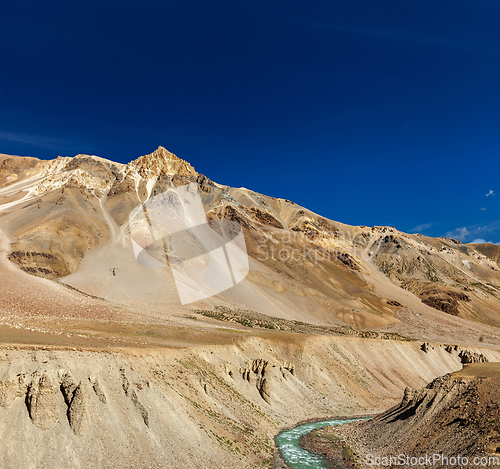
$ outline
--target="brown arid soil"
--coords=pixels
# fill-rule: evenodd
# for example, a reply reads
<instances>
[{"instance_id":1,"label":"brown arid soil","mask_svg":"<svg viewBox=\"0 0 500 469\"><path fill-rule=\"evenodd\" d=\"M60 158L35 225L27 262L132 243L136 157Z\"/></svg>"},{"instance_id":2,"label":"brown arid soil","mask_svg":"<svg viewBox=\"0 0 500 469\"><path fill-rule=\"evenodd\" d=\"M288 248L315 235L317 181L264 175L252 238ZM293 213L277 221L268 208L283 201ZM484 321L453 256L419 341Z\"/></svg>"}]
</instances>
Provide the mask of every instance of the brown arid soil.
<instances>
[{"instance_id":1,"label":"brown arid soil","mask_svg":"<svg viewBox=\"0 0 500 469\"><path fill-rule=\"evenodd\" d=\"M161 148L124 166L95 156L60 157L51 161L0 155L0 467L15 468L268 468L272 464L275 433L302 420L378 413L398 404L406 388L419 389L437 377L461 370L465 355L500 362L500 274L497 249L402 233L391 227L355 227L328 220L289 201L261 195L247 189L223 186L196 172L190 164ZM171 187L196 182L209 220L232 219L241 222L249 255L250 274L236 286L212 298L182 307L170 268L142 267L135 258L128 226L129 212L146 199ZM481 386L469 389L470 396L486 403L487 378L479 378ZM457 374L457 380L475 381ZM293 258L279 255L293 252Z\"/></svg>"},{"instance_id":2,"label":"brown arid soil","mask_svg":"<svg viewBox=\"0 0 500 469\"><path fill-rule=\"evenodd\" d=\"M356 469L359 465L351 449L340 437L331 434L323 429L318 429L302 437L299 442L300 446L310 452L321 456L334 463L335 467L342 469Z\"/></svg>"},{"instance_id":3,"label":"brown arid soil","mask_svg":"<svg viewBox=\"0 0 500 469\"><path fill-rule=\"evenodd\" d=\"M500 460L500 363L477 363L465 365L463 369L435 379L426 387L416 391L410 388L406 389L401 403L369 421L359 422L320 430L317 443L321 444L325 438L338 439L353 450L353 459L359 467L392 467L400 465L395 461L379 459L377 465L369 464L377 458L396 458L400 455L417 458L427 455L441 454L449 458L459 456L467 458L472 466L474 458L484 458L487 467L499 467ZM437 461L431 464L419 464L427 466L444 467L448 464ZM316 448L315 436L311 435L310 447Z\"/></svg>"},{"instance_id":4,"label":"brown arid soil","mask_svg":"<svg viewBox=\"0 0 500 469\"><path fill-rule=\"evenodd\" d=\"M269 467L273 451L273 437L282 428L310 418L329 418L334 415L355 415L378 412L397 402L397 397L408 385L417 388L436 376L461 367L458 356L436 348L426 353L419 343L329 336L323 337L273 332L263 337L237 335L228 343L207 342L202 345L155 347L111 347L106 350L76 343L72 346L3 345L0 351L0 434L3 449L0 459L0 467L76 467L80 464L95 467L147 467L170 468L201 467ZM500 359L500 353L481 350L492 358ZM412 363L410 371L404 366Z\"/></svg>"},{"instance_id":5,"label":"brown arid soil","mask_svg":"<svg viewBox=\"0 0 500 469\"><path fill-rule=\"evenodd\" d=\"M500 268L498 264L498 249L488 245L464 245L454 240L405 234L391 227L350 226L324 218L287 200L270 197L242 188L223 186L196 172L192 166L160 146L156 151L123 165L94 156L60 157L51 161L2 155L0 165L0 224L7 259L32 276L59 280L87 294L110 301L114 304L164 317L186 310L180 306L171 272L141 266L135 261L128 226L129 213L143 201L172 187L189 183L197 183L208 220L223 219L237 220L242 225L250 260L250 272L246 279L232 289L197 305L194 309L211 310L216 305L249 310L272 317L324 326L348 326L363 330L382 330L421 340L441 341L439 325L444 323L456 341L495 346L500 344ZM465 329L461 337L455 335Z\"/></svg>"}]
</instances>

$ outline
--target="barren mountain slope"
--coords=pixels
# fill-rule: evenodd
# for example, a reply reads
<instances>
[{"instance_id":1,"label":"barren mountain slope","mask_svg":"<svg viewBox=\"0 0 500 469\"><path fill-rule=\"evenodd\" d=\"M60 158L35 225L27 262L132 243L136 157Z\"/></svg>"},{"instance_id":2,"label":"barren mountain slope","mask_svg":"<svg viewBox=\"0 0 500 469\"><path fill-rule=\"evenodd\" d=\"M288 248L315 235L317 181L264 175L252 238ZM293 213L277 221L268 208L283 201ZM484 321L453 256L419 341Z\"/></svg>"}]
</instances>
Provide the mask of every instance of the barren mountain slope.
<instances>
[{"instance_id":1,"label":"barren mountain slope","mask_svg":"<svg viewBox=\"0 0 500 469\"><path fill-rule=\"evenodd\" d=\"M493 254L449 240L404 234L390 227L353 227L327 220L289 201L220 185L197 173L192 166L162 148L124 166L88 154L48 161L0 156L0 343L0 433L2 444L0 464L6 467L214 467L269 467L273 449L272 438L279 429L304 419L379 412L396 403L406 387L419 388L437 376L461 369L459 351L408 340L405 335L464 346L490 360L500 361L498 258ZM250 270L244 281L220 295L182 307L170 268L143 267L135 258L128 223L130 212L153 195L193 181L197 184L208 220L227 219L241 223L250 259Z\"/></svg>"},{"instance_id":2,"label":"barren mountain slope","mask_svg":"<svg viewBox=\"0 0 500 469\"><path fill-rule=\"evenodd\" d=\"M477 244L471 243L469 246L476 250L479 253L488 258L499 265L500 263L500 246L496 244L487 243Z\"/></svg>"},{"instance_id":3,"label":"barren mountain slope","mask_svg":"<svg viewBox=\"0 0 500 469\"><path fill-rule=\"evenodd\" d=\"M122 467L181 468L269 468L273 451L273 437L280 428L304 419L379 412L394 403L407 385L418 388L438 375L460 369L460 358L438 347L426 354L417 343L348 338L320 337L280 333L264 337L241 337L226 345L210 345L179 348L126 348L105 352L93 350L67 350L51 347L20 348L0 347L0 466L11 468ZM493 359L500 360L499 352L475 349Z\"/></svg>"},{"instance_id":4,"label":"barren mountain slope","mask_svg":"<svg viewBox=\"0 0 500 469\"><path fill-rule=\"evenodd\" d=\"M499 418L500 366L498 362L468 364L461 370L435 379L424 388L417 390L407 388L400 404L369 421L349 425L344 428L331 429L329 432L346 438L364 461L366 454L371 454L375 457L396 458L400 455L419 458L426 455L442 454L448 458L460 456L468 458L470 465L476 457L496 458L498 466L500 455ZM438 462L433 464L422 464L444 467L448 464ZM481 465L495 465L486 463Z\"/></svg>"},{"instance_id":5,"label":"barren mountain slope","mask_svg":"<svg viewBox=\"0 0 500 469\"><path fill-rule=\"evenodd\" d=\"M161 148L124 166L93 156L81 155L48 161L3 156L0 168L4 183L0 191L0 226L11 241L9 259L27 273L52 279L58 278L82 291L131 308L145 307L161 317L193 309L209 310L218 305L256 311L273 317L326 325L347 325L363 329L383 328L416 337L437 321L448 325L454 330L463 327L473 330L472 339L476 344L480 336L495 344L500 322L500 272L497 256L483 254L475 245L464 245L451 239L436 239L406 234L389 227L352 227L323 218L289 201L265 196L246 189L236 189L220 185L197 173L190 164ZM242 225L250 258L250 272L243 282L221 294L186 308L181 306L170 269L154 269L143 267L135 261L128 226L129 213L147 199L170 188L191 182L197 183L208 219L227 219L237 221ZM491 326L487 332L474 322Z\"/></svg>"}]
</instances>

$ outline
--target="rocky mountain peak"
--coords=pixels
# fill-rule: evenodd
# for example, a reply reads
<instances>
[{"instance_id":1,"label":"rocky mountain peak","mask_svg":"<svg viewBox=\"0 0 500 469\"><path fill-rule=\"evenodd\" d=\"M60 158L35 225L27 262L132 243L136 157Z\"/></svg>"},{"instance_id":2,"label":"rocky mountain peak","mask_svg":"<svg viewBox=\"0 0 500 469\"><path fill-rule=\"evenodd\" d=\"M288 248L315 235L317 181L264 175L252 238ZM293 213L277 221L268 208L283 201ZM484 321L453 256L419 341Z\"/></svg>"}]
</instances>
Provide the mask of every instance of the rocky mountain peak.
<instances>
[{"instance_id":1,"label":"rocky mountain peak","mask_svg":"<svg viewBox=\"0 0 500 469\"><path fill-rule=\"evenodd\" d=\"M165 147L160 146L153 153L140 157L127 165L127 172L136 172L142 177L150 178L162 175L172 175L195 176L198 174L193 167L187 162L179 158L174 154L168 151Z\"/></svg>"}]
</instances>

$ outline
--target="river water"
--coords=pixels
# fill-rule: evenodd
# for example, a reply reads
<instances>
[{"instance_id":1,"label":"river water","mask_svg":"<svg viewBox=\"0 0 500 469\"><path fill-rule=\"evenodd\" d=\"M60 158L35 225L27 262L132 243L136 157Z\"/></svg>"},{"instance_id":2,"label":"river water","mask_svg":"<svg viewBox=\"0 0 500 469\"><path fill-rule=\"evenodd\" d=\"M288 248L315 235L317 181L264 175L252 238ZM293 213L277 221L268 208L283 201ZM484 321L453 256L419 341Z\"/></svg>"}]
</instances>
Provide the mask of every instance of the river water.
<instances>
[{"instance_id":1,"label":"river water","mask_svg":"<svg viewBox=\"0 0 500 469\"><path fill-rule=\"evenodd\" d=\"M331 462L320 456L311 453L301 448L299 444L300 438L313 430L324 427L348 423L359 420L365 420L357 418L348 420L338 419L326 420L300 425L290 430L285 430L275 437L275 441L285 461L291 469L336 469L336 466Z\"/></svg>"}]
</instances>

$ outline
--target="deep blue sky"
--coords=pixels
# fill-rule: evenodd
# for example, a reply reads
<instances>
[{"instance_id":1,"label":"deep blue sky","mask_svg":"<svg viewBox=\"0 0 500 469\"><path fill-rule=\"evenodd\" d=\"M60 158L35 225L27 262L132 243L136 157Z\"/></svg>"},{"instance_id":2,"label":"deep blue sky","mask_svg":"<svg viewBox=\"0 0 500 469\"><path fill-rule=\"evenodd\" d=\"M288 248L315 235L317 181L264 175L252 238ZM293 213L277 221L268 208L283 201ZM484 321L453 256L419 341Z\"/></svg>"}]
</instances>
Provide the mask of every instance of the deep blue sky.
<instances>
[{"instance_id":1,"label":"deep blue sky","mask_svg":"<svg viewBox=\"0 0 500 469\"><path fill-rule=\"evenodd\" d=\"M350 224L393 225L402 230L437 236L450 235L467 242L477 238L500 243L500 2L495 0L287 1L193 1L47 2L21 0L2 3L0 18L0 153L36 156L44 159L88 153L125 163L162 145L217 182L292 200L330 218Z\"/></svg>"}]
</instances>

